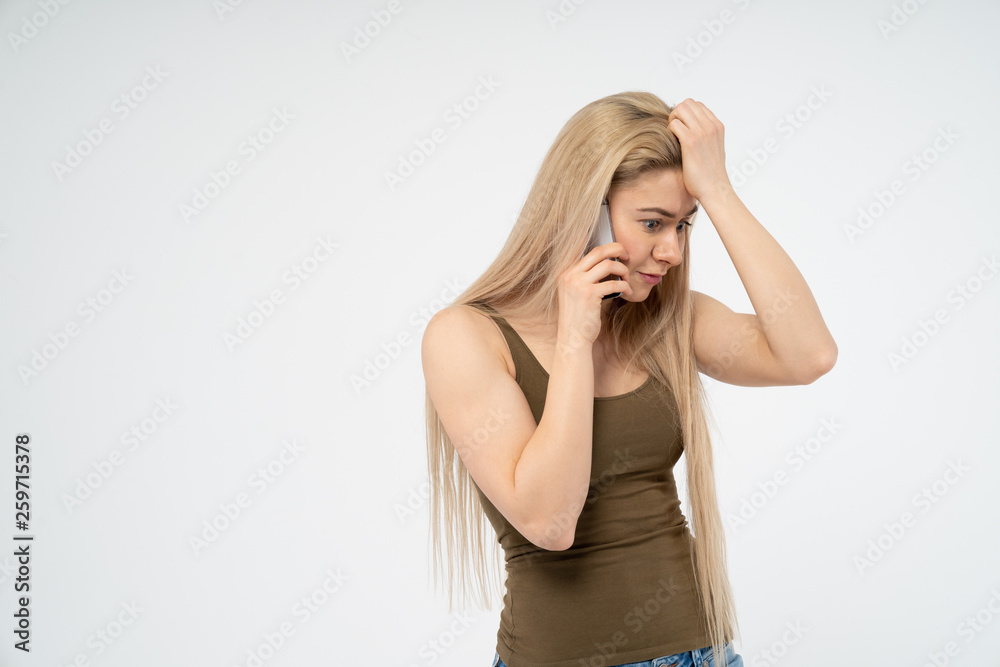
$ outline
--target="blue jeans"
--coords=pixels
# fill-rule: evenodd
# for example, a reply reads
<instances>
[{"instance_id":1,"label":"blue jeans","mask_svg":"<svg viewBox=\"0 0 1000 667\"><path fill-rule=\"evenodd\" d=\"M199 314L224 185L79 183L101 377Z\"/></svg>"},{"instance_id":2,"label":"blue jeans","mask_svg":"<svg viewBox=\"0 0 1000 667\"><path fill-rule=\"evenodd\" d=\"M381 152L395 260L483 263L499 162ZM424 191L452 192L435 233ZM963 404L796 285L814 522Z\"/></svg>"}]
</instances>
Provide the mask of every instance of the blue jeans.
<instances>
[{"instance_id":1,"label":"blue jeans","mask_svg":"<svg viewBox=\"0 0 1000 667\"><path fill-rule=\"evenodd\" d=\"M690 651L657 658L651 660L621 664L614 667L717 667L712 657L712 647L707 647ZM725 664L721 667L745 667L741 656L736 654L731 642L726 642L724 658ZM491 667L507 667L504 662L500 659L499 654L495 652Z\"/></svg>"}]
</instances>

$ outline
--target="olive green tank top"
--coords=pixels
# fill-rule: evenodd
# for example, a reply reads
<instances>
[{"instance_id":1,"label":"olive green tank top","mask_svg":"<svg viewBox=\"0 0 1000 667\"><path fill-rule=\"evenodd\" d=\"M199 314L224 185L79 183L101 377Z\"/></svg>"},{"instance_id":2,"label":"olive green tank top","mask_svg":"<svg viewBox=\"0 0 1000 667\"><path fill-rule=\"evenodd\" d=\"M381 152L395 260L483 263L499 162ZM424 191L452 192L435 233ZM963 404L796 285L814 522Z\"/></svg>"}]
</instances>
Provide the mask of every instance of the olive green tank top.
<instances>
[{"instance_id":1,"label":"olive green tank top","mask_svg":"<svg viewBox=\"0 0 1000 667\"><path fill-rule=\"evenodd\" d=\"M711 645L696 587L692 556L693 540L678 497L672 469L684 450L677 405L670 389L650 376L640 388L614 397L594 397L592 463L589 493L577 522L573 546L561 552L539 548L520 534L475 485L481 503L505 554L506 581L496 651L508 667L604 667L648 660ZM490 315L504 334L516 368L516 377L537 423L542 417L549 376L511 325L498 315Z\"/></svg>"}]
</instances>

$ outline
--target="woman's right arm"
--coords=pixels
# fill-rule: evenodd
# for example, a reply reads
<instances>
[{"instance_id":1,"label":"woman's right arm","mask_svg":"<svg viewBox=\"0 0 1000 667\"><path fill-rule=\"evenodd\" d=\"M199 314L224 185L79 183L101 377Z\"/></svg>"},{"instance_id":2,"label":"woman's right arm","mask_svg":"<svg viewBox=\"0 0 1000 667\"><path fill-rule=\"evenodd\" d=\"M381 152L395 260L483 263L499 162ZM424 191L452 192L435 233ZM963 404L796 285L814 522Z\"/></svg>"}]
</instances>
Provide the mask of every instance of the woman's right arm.
<instances>
[{"instance_id":1,"label":"woman's right arm","mask_svg":"<svg viewBox=\"0 0 1000 667\"><path fill-rule=\"evenodd\" d=\"M421 352L426 388L445 429L473 479L490 501L524 537L545 550L565 550L573 544L577 519L587 497L591 472L594 380L592 341L573 339L560 328L557 352L550 373L544 411L537 426L522 390L509 373L495 342L500 333L488 318L466 306L451 306L436 313L427 325L422 341Z\"/></svg>"},{"instance_id":2,"label":"woman's right arm","mask_svg":"<svg viewBox=\"0 0 1000 667\"><path fill-rule=\"evenodd\" d=\"M626 266L611 257L629 258L622 243L615 242L594 247L560 277L558 287L558 319L556 348L549 377L543 413L537 425L522 390L509 373L496 339L499 333L491 320L468 306L450 306L435 314L426 327L421 346L425 384L443 425L474 481L499 511L526 539L546 550L566 550L574 543L576 524L589 492L592 456L594 381L593 344L600 331L602 296L615 292L631 293ZM610 274L617 274L620 279L599 282Z\"/></svg>"}]
</instances>

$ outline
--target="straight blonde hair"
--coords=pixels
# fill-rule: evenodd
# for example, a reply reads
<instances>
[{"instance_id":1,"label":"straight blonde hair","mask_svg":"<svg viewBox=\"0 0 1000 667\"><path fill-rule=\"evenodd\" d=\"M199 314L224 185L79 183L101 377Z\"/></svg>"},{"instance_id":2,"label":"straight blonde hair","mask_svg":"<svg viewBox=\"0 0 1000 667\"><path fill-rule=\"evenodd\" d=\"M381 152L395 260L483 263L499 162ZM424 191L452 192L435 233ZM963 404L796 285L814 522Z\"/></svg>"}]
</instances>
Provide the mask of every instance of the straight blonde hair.
<instances>
[{"instance_id":1,"label":"straight blonde hair","mask_svg":"<svg viewBox=\"0 0 1000 667\"><path fill-rule=\"evenodd\" d=\"M453 301L488 314L487 305L505 317L528 318L544 313L550 323L557 312L557 278L580 259L595 227L601 203L611 190L630 185L650 170L682 168L680 143L666 123L673 108L651 93L631 91L604 97L583 107L564 125L547 153L507 241L490 267ZM693 539L692 560L716 664L724 664L724 646L739 630L726 564L725 537L715 489L713 457L705 405L708 401L696 365L692 336L693 308L689 285L689 243L684 244L682 264L670 270L642 303L614 299L608 313L602 316L602 328L612 332L617 357L638 365L660 381L674 388L682 424ZM490 608L491 584L499 583L499 543L486 518L468 471L443 426L429 395L425 396L430 504L430 537L435 591L442 566L442 538L448 560L449 613L456 587L465 601L471 593L482 609Z\"/></svg>"}]
</instances>

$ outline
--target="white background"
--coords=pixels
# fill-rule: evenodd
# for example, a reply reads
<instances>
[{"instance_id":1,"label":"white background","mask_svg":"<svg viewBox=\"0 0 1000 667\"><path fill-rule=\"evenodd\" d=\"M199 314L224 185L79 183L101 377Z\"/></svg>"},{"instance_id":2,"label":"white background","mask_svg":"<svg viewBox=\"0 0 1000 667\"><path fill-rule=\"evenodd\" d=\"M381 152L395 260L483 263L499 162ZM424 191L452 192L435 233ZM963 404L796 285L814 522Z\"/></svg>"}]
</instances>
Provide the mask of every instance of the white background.
<instances>
[{"instance_id":1,"label":"white background","mask_svg":"<svg viewBox=\"0 0 1000 667\"><path fill-rule=\"evenodd\" d=\"M0 540L0 662L4 665L243 665L284 622L295 631L263 665L490 665L501 609L468 609L466 627L429 586L423 384L418 347L426 317L471 283L500 251L548 146L571 114L594 99L625 90L648 90L674 105L689 97L705 103L726 126L727 164L738 194L801 269L840 348L834 370L810 386L747 389L708 381L714 418L718 483L746 665L764 665L771 650L783 665L909 664L993 665L1000 654L1000 492L998 488L998 279L987 267L1000 248L995 199L1000 7L994 2L584 2L402 2L391 15L387 3L248 0L228 11L210 0L146 3L81 0L64 5L21 1L0 4L0 306L0 392ZM14 650L14 437L31 437L31 654ZM753 309L709 217L701 215L692 234L692 285L743 313ZM386 179L438 127L446 139L394 188ZM197 549L190 542L234 503L241 493L250 501L223 531ZM820 445L799 468L787 456L812 439ZM860 234L848 235L861 207L878 213ZM267 317L250 317L274 289L283 297ZM212 178L232 159L241 171L215 189ZM295 604L314 593L324 602L306 617ZM180 209L208 190L204 208L186 219ZM374 36L352 55L343 51L367 27ZM447 121L449 108L466 103L470 110L460 124ZM313 270L299 285L286 278L296 265ZM121 437L131 428L147 431L133 449ZM481 78L496 82L493 92L472 99ZM250 161L247 136L268 140ZM248 317L250 337L226 344ZM270 135L275 109L291 117ZM269 465L277 474L265 485L255 471ZM114 128L88 146L102 120ZM156 409L158 400L175 404L170 416ZM906 511L914 521L890 536ZM782 471L786 483L761 491ZM86 153L64 170L68 152ZM369 363L371 383L355 386ZM935 502L914 500L927 488Z\"/></svg>"}]
</instances>

